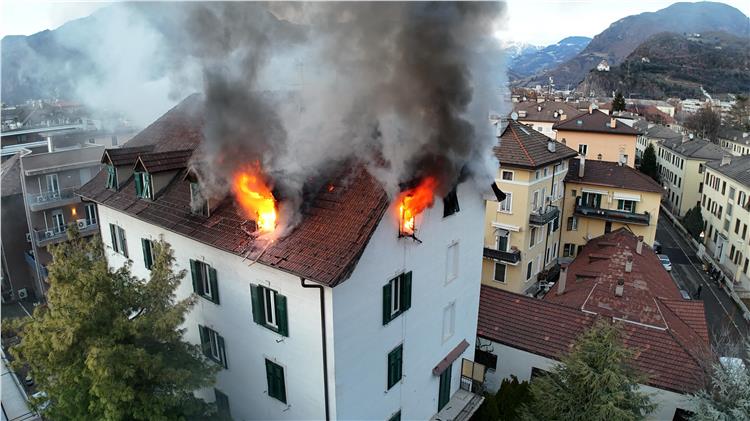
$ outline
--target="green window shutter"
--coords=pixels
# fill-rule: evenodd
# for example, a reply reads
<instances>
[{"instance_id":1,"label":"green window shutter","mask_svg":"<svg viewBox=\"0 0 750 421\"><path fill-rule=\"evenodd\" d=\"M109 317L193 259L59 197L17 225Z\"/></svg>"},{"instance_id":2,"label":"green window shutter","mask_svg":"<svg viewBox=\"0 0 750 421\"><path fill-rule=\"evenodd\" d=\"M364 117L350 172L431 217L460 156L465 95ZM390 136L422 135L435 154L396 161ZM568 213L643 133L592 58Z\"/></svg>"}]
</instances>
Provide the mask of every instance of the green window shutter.
<instances>
[{"instance_id":1,"label":"green window shutter","mask_svg":"<svg viewBox=\"0 0 750 421\"><path fill-rule=\"evenodd\" d=\"M255 323L263 325L265 323L264 312L262 301L262 291L258 285L251 285L251 300L253 320Z\"/></svg>"},{"instance_id":2,"label":"green window shutter","mask_svg":"<svg viewBox=\"0 0 750 421\"><path fill-rule=\"evenodd\" d=\"M284 378L284 368L278 365L267 359L265 361L269 396L273 397L286 404L286 394Z\"/></svg>"},{"instance_id":3,"label":"green window shutter","mask_svg":"<svg viewBox=\"0 0 750 421\"><path fill-rule=\"evenodd\" d=\"M219 420L231 420L231 415L229 401L228 396L217 389L214 389L215 393L215 397L217 409L217 415Z\"/></svg>"},{"instance_id":4,"label":"green window shutter","mask_svg":"<svg viewBox=\"0 0 750 421\"><path fill-rule=\"evenodd\" d=\"M265 362L266 368L267 382L268 394L273 397L275 394L275 387L276 385L274 379L272 363L266 359Z\"/></svg>"},{"instance_id":5,"label":"green window shutter","mask_svg":"<svg viewBox=\"0 0 750 421\"><path fill-rule=\"evenodd\" d=\"M141 173L137 171L134 175L135 186L136 196L141 197L142 195L142 189L143 191Z\"/></svg>"},{"instance_id":6,"label":"green window shutter","mask_svg":"<svg viewBox=\"0 0 750 421\"><path fill-rule=\"evenodd\" d=\"M388 421L401 421L401 412L400 410L392 416L391 417Z\"/></svg>"},{"instance_id":7,"label":"green window shutter","mask_svg":"<svg viewBox=\"0 0 750 421\"><path fill-rule=\"evenodd\" d=\"M216 270L212 267L209 267L209 278L211 289L212 301L217 304L220 304L219 297L219 293Z\"/></svg>"},{"instance_id":8,"label":"green window shutter","mask_svg":"<svg viewBox=\"0 0 750 421\"><path fill-rule=\"evenodd\" d=\"M200 337L201 344L201 348L204 355L208 357L210 356L209 347L209 343L208 332L207 332L205 327L200 325L198 325Z\"/></svg>"},{"instance_id":9,"label":"green window shutter","mask_svg":"<svg viewBox=\"0 0 750 421\"><path fill-rule=\"evenodd\" d=\"M193 286L194 288L194 292L200 295L201 294L199 281L198 276L198 265L197 261L191 259L190 262L191 271Z\"/></svg>"},{"instance_id":10,"label":"green window shutter","mask_svg":"<svg viewBox=\"0 0 750 421\"><path fill-rule=\"evenodd\" d=\"M112 247L115 252L119 252L119 249L116 236L116 228L114 224L109 224L111 237L112 245Z\"/></svg>"},{"instance_id":11,"label":"green window shutter","mask_svg":"<svg viewBox=\"0 0 750 421\"><path fill-rule=\"evenodd\" d=\"M228 368L228 363L226 355L225 345L223 337L219 335L216 335L216 336L218 340L218 346L219 352L221 356L222 362L222 364L225 369Z\"/></svg>"},{"instance_id":12,"label":"green window shutter","mask_svg":"<svg viewBox=\"0 0 750 421\"><path fill-rule=\"evenodd\" d=\"M125 233L124 229L117 227L118 230L120 235L121 241L120 247L121 251L125 257L129 257Z\"/></svg>"},{"instance_id":13,"label":"green window shutter","mask_svg":"<svg viewBox=\"0 0 750 421\"><path fill-rule=\"evenodd\" d=\"M276 319L278 327L279 328L278 333L282 335L287 337L289 336L288 331L287 301L286 297L280 294L275 294L276 314Z\"/></svg>"},{"instance_id":14,"label":"green window shutter","mask_svg":"<svg viewBox=\"0 0 750 421\"><path fill-rule=\"evenodd\" d=\"M143 197L145 197L151 199L153 198L153 189L151 177L149 173L143 173L144 181L144 187L143 185L144 192L148 192L149 193Z\"/></svg>"},{"instance_id":15,"label":"green window shutter","mask_svg":"<svg viewBox=\"0 0 750 421\"><path fill-rule=\"evenodd\" d=\"M286 398L286 394L283 369L281 366L276 365L277 378L279 393L279 398L282 402L286 403L287 399Z\"/></svg>"},{"instance_id":16,"label":"green window shutter","mask_svg":"<svg viewBox=\"0 0 750 421\"><path fill-rule=\"evenodd\" d=\"M403 346L399 345L396 349L392 350L388 355L388 389L389 389L399 382L402 376L402 352Z\"/></svg>"},{"instance_id":17,"label":"green window shutter","mask_svg":"<svg viewBox=\"0 0 750 421\"><path fill-rule=\"evenodd\" d=\"M144 263L145 267L149 270L152 268L153 264L151 250L151 243L149 240L141 238L142 243L142 247L144 259Z\"/></svg>"},{"instance_id":18,"label":"green window shutter","mask_svg":"<svg viewBox=\"0 0 750 421\"><path fill-rule=\"evenodd\" d=\"M383 286L383 326L389 323L391 319L391 287L389 282Z\"/></svg>"},{"instance_id":19,"label":"green window shutter","mask_svg":"<svg viewBox=\"0 0 750 421\"><path fill-rule=\"evenodd\" d=\"M401 312L405 311L409 309L411 305L411 300L412 278L412 273L411 271L402 275L401 300Z\"/></svg>"}]
</instances>

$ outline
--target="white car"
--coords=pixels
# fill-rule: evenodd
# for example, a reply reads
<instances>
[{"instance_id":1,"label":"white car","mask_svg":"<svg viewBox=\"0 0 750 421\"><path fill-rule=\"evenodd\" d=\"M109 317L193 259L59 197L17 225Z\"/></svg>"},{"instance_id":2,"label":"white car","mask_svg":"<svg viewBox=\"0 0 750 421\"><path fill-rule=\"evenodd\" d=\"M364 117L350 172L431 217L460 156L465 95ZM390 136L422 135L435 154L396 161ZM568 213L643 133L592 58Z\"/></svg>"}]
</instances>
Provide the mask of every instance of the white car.
<instances>
[{"instance_id":1,"label":"white car","mask_svg":"<svg viewBox=\"0 0 750 421\"><path fill-rule=\"evenodd\" d=\"M672 265L670 260L668 256L664 254L659 254L658 257L666 271L671 272L672 268Z\"/></svg>"}]
</instances>

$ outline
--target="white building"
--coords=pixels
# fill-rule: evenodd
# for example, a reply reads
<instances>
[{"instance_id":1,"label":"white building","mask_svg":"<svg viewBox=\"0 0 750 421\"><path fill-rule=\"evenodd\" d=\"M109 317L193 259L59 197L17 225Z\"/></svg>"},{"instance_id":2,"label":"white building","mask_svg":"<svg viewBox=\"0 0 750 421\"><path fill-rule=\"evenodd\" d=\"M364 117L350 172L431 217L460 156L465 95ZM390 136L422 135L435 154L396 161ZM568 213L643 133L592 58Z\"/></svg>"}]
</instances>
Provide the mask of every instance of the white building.
<instances>
[{"instance_id":1,"label":"white building","mask_svg":"<svg viewBox=\"0 0 750 421\"><path fill-rule=\"evenodd\" d=\"M471 379L462 378L462 364L473 359L481 272L484 201L472 181L458 184L453 202L436 199L434 206L416 217L418 240L399 236L397 207L363 166L347 167L311 200L303 219L289 235L269 245L255 239L255 223L239 216L232 199L202 201L196 175L185 166L203 135L194 118L185 118L198 101L191 97L144 130L122 149L106 152L103 160L108 167L80 190L83 197L98 204L101 232L111 266L118 267L130 259L134 276L149 277L151 242L162 238L173 247L177 269L189 272L176 293L180 299L195 293L200 297L185 321L187 341L203 344L207 356L223 366L213 390L199 392L210 401L216 398L234 419L428 419L435 416L467 419L483 399L459 387L473 384Z\"/></svg>"},{"instance_id":2,"label":"white building","mask_svg":"<svg viewBox=\"0 0 750 421\"><path fill-rule=\"evenodd\" d=\"M608 72L610 69L610 67L607 61L608 60L603 60L597 65L596 69L601 72L602 71Z\"/></svg>"},{"instance_id":3,"label":"white building","mask_svg":"<svg viewBox=\"0 0 750 421\"><path fill-rule=\"evenodd\" d=\"M687 113L694 113L705 106L707 104L703 101L698 99L686 99L681 101L681 106L683 111Z\"/></svg>"}]
</instances>

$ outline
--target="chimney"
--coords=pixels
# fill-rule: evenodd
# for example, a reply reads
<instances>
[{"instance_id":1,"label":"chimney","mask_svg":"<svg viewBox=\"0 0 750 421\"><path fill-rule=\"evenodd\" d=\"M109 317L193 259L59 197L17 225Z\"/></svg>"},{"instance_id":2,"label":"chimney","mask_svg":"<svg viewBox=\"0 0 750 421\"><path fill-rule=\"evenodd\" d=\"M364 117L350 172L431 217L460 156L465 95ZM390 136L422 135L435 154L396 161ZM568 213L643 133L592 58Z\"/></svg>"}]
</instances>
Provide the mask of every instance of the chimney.
<instances>
[{"instance_id":1,"label":"chimney","mask_svg":"<svg viewBox=\"0 0 750 421\"><path fill-rule=\"evenodd\" d=\"M614 129L615 127L616 129L616 124L617 120L616 118L612 117L610 123L610 128Z\"/></svg>"},{"instance_id":2,"label":"chimney","mask_svg":"<svg viewBox=\"0 0 750 421\"><path fill-rule=\"evenodd\" d=\"M548 143L547 148L549 152L554 153L556 149L556 145L554 140L550 139L548 139Z\"/></svg>"},{"instance_id":3,"label":"chimney","mask_svg":"<svg viewBox=\"0 0 750 421\"><path fill-rule=\"evenodd\" d=\"M624 289L624 281L621 277L619 280L618 278L617 284L615 288L615 296L620 297L624 296L623 295Z\"/></svg>"},{"instance_id":4,"label":"chimney","mask_svg":"<svg viewBox=\"0 0 750 421\"><path fill-rule=\"evenodd\" d=\"M585 173L585 157L582 155L580 155L579 158L579 163L578 176L579 178L583 178Z\"/></svg>"},{"instance_id":5,"label":"chimney","mask_svg":"<svg viewBox=\"0 0 750 421\"><path fill-rule=\"evenodd\" d=\"M540 105L537 106L537 111L540 112L542 111L542 106Z\"/></svg>"},{"instance_id":6,"label":"chimney","mask_svg":"<svg viewBox=\"0 0 750 421\"><path fill-rule=\"evenodd\" d=\"M722 166L729 165L731 162L731 155L723 155L721 161L720 166Z\"/></svg>"},{"instance_id":7,"label":"chimney","mask_svg":"<svg viewBox=\"0 0 750 421\"><path fill-rule=\"evenodd\" d=\"M594 108L593 104L590 104L588 108L589 115L590 114L592 114L594 109Z\"/></svg>"},{"instance_id":8,"label":"chimney","mask_svg":"<svg viewBox=\"0 0 750 421\"><path fill-rule=\"evenodd\" d=\"M642 254L643 242L643 236L638 236L638 240L636 248L636 253L640 255Z\"/></svg>"},{"instance_id":9,"label":"chimney","mask_svg":"<svg viewBox=\"0 0 750 421\"><path fill-rule=\"evenodd\" d=\"M561 114L560 117L560 121L563 121L567 119L567 115L565 114Z\"/></svg>"},{"instance_id":10,"label":"chimney","mask_svg":"<svg viewBox=\"0 0 750 421\"><path fill-rule=\"evenodd\" d=\"M632 272L633 259L632 256L629 256L626 261L625 266L625 272L628 273Z\"/></svg>"},{"instance_id":11,"label":"chimney","mask_svg":"<svg viewBox=\"0 0 750 421\"><path fill-rule=\"evenodd\" d=\"M565 292L566 284L567 272L568 264L564 263L560 265L560 276L559 274L558 284L557 295L561 295Z\"/></svg>"}]
</instances>

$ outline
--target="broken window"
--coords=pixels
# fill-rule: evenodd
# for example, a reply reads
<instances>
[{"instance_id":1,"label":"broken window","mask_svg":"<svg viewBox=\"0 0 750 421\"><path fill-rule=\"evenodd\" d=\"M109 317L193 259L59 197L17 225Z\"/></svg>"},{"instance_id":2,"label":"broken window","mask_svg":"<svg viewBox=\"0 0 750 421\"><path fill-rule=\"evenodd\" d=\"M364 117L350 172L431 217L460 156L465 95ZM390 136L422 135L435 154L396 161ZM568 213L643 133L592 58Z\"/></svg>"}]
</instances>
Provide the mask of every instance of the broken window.
<instances>
[{"instance_id":1,"label":"broken window","mask_svg":"<svg viewBox=\"0 0 750 421\"><path fill-rule=\"evenodd\" d=\"M444 217L454 214L460 210L457 196L457 185L443 198L444 204Z\"/></svg>"}]
</instances>

